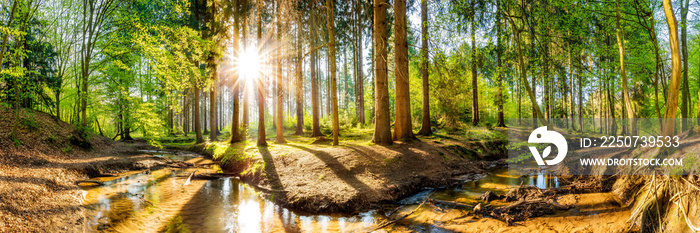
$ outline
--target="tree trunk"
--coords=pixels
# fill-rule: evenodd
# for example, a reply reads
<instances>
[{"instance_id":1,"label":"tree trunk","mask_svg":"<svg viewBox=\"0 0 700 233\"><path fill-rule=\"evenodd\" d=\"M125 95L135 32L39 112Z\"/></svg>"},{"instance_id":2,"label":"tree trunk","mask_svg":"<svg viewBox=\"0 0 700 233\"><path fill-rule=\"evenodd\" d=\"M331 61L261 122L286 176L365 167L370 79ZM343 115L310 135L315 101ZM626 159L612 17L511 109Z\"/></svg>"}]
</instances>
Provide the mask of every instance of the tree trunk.
<instances>
[{"instance_id":1,"label":"tree trunk","mask_svg":"<svg viewBox=\"0 0 700 233\"><path fill-rule=\"evenodd\" d=\"M258 133L257 146L267 146L266 138L265 125L265 78L258 74L257 80L258 108ZM262 36L262 15L260 11L264 8L264 1L258 2L258 9L257 36L257 40L261 42Z\"/></svg>"},{"instance_id":2,"label":"tree trunk","mask_svg":"<svg viewBox=\"0 0 700 233\"><path fill-rule=\"evenodd\" d=\"M277 70L275 73L276 81L275 79L276 89L276 114L275 119L276 123L276 143L280 144L284 144L287 142L284 138L284 131L283 110L284 98L283 81L282 72L283 60L281 59L282 55L281 49L279 49L277 53L278 58L277 61ZM277 26L276 24L277 34L277 39L280 40L281 38L281 21L280 23L281 11L278 4Z\"/></svg>"},{"instance_id":3,"label":"tree trunk","mask_svg":"<svg viewBox=\"0 0 700 233\"><path fill-rule=\"evenodd\" d=\"M311 137L316 137L323 136L320 130L320 105L321 103L319 97L319 80L317 72L317 51L312 51L310 54L310 62L309 66L310 70L312 102L312 132ZM314 32L311 32L309 36L311 37L309 40L311 49L316 46L316 36ZM315 21L313 16L310 16L310 27L316 27Z\"/></svg>"},{"instance_id":4,"label":"tree trunk","mask_svg":"<svg viewBox=\"0 0 700 233\"><path fill-rule=\"evenodd\" d=\"M389 96L388 90L387 55L387 10L388 4L387 0L374 0L374 67L375 91L375 123L373 139L374 143L382 145L388 145L392 144L392 136L390 127Z\"/></svg>"},{"instance_id":5,"label":"tree trunk","mask_svg":"<svg viewBox=\"0 0 700 233\"><path fill-rule=\"evenodd\" d=\"M580 132L583 132L583 99L582 94L583 76L582 78L580 67L577 67L577 71L578 91L578 120L577 118L579 128L578 128Z\"/></svg>"},{"instance_id":6,"label":"tree trunk","mask_svg":"<svg viewBox=\"0 0 700 233\"><path fill-rule=\"evenodd\" d=\"M407 26L406 9L406 0L396 0L394 3L394 8L396 20L395 23L395 76L396 98L395 107L396 113L394 135L393 140L399 140L414 139L415 137L412 131L412 125L410 111L410 98L409 85L408 62Z\"/></svg>"},{"instance_id":7,"label":"tree trunk","mask_svg":"<svg viewBox=\"0 0 700 233\"><path fill-rule=\"evenodd\" d=\"M675 119L677 110L682 68L680 50L679 45L678 30L675 17L673 14L673 8L670 0L663 0L663 6L669 31L670 48L672 59L672 72L668 92L667 105L664 117L665 118L661 136L675 136Z\"/></svg>"},{"instance_id":8,"label":"tree trunk","mask_svg":"<svg viewBox=\"0 0 700 233\"><path fill-rule=\"evenodd\" d=\"M242 95L243 101L242 112L241 136L240 134L241 140L246 140L249 121L249 108L248 104L250 100L248 87L249 83L249 79L244 78L239 85L239 90L242 90ZM246 16L243 21L243 25L241 28L242 31L241 36L242 42L242 47L240 51L246 51L247 47L247 41L248 17ZM243 5L247 7L247 1L243 1Z\"/></svg>"},{"instance_id":9,"label":"tree trunk","mask_svg":"<svg viewBox=\"0 0 700 233\"><path fill-rule=\"evenodd\" d=\"M681 130L682 132L686 131L690 128L688 118L690 118L690 111L689 107L690 101L690 96L688 74L688 59L689 57L687 45L687 17L689 5L689 0L681 0L680 3L681 22L680 24L681 30L681 34L682 64L683 66L681 90L682 91L681 108L681 119L682 117Z\"/></svg>"},{"instance_id":10,"label":"tree trunk","mask_svg":"<svg viewBox=\"0 0 700 233\"><path fill-rule=\"evenodd\" d=\"M355 51L356 77L355 87L356 91L356 107L358 115L358 119L360 124L365 125L366 123L364 99L364 85L363 62L363 53L362 46L363 48L362 37L363 22L361 19L362 13L362 9L361 0L356 0L356 37L355 42L356 44Z\"/></svg>"},{"instance_id":11,"label":"tree trunk","mask_svg":"<svg viewBox=\"0 0 700 233\"><path fill-rule=\"evenodd\" d=\"M517 42L517 47L518 61L520 68L520 73L522 82L522 86L524 86L528 94L530 99L533 104L533 109L535 110L535 114L539 120L543 125L549 125L547 121L543 116L536 101L536 98L533 91L530 87L529 81L527 79L527 69L525 66L522 49L522 40L521 36L522 32L516 31L516 37L515 41ZM516 25L511 25L514 26Z\"/></svg>"},{"instance_id":12,"label":"tree trunk","mask_svg":"<svg viewBox=\"0 0 700 233\"><path fill-rule=\"evenodd\" d=\"M217 90L216 85L218 77L216 78L218 75L216 70L218 69L218 65L213 65L212 70L212 75L211 79L212 79L211 87L209 95L210 106L209 107L210 129L210 141L212 142L217 141L217 128L216 107L216 100L217 100L216 96Z\"/></svg>"},{"instance_id":13,"label":"tree trunk","mask_svg":"<svg viewBox=\"0 0 700 233\"><path fill-rule=\"evenodd\" d=\"M194 90L194 110L195 108L194 114L195 118L194 119L196 138L196 142L197 144L205 142L204 141L202 134L201 112L200 111L200 92L199 85L197 81L195 81Z\"/></svg>"},{"instance_id":14,"label":"tree trunk","mask_svg":"<svg viewBox=\"0 0 700 233\"><path fill-rule=\"evenodd\" d=\"M303 70L302 41L302 21L300 16L297 22L297 35L296 39L297 45L297 59L296 92L296 113L297 123L295 135L303 135L303 107L304 109L303 100Z\"/></svg>"},{"instance_id":15,"label":"tree trunk","mask_svg":"<svg viewBox=\"0 0 700 233\"><path fill-rule=\"evenodd\" d=\"M335 37L334 32L335 28L334 19L334 0L327 0L326 2L328 30L329 35L330 77L331 87L330 89L331 93L332 111L333 145L336 146L339 144L339 133L338 110L337 88L336 83L336 75L335 42Z\"/></svg>"},{"instance_id":16,"label":"tree trunk","mask_svg":"<svg viewBox=\"0 0 700 233\"><path fill-rule=\"evenodd\" d=\"M617 42L619 50L620 74L621 81L622 85L623 97L623 102L627 115L627 123L623 120L628 126L628 135L636 135L636 124L631 124L635 116L632 106L629 94L627 80L625 65L625 52L622 35L622 30L620 23L621 17L619 0L616 0L616 34Z\"/></svg>"},{"instance_id":17,"label":"tree trunk","mask_svg":"<svg viewBox=\"0 0 700 233\"><path fill-rule=\"evenodd\" d=\"M203 91L207 88L206 87L202 89L203 103L201 107L202 107L203 115L203 134L207 134L209 133L208 114L208 108L209 104L207 92Z\"/></svg>"},{"instance_id":18,"label":"tree trunk","mask_svg":"<svg viewBox=\"0 0 700 233\"><path fill-rule=\"evenodd\" d=\"M472 125L476 126L479 122L478 93L478 89L477 68L476 63L477 58L476 56L477 50L475 42L475 19L471 19L471 39L472 45L471 62L471 66L472 98Z\"/></svg>"},{"instance_id":19,"label":"tree trunk","mask_svg":"<svg viewBox=\"0 0 700 233\"><path fill-rule=\"evenodd\" d=\"M422 122L420 131L417 133L420 135L428 136L432 134L430 118L429 84L429 78L428 65L429 61L427 37L428 33L428 23L427 0L421 0L421 61L420 68L421 66L422 89Z\"/></svg>"},{"instance_id":20,"label":"tree trunk","mask_svg":"<svg viewBox=\"0 0 700 233\"><path fill-rule=\"evenodd\" d=\"M239 117L239 94L241 79L239 73L232 73L233 81L232 93L233 103L233 107L231 120L231 138L230 142L231 144L242 141L240 134ZM236 5L234 16L233 48L234 56L240 60L241 51L239 45L240 31L240 13L238 5ZM237 0L235 4L238 4Z\"/></svg>"}]
</instances>

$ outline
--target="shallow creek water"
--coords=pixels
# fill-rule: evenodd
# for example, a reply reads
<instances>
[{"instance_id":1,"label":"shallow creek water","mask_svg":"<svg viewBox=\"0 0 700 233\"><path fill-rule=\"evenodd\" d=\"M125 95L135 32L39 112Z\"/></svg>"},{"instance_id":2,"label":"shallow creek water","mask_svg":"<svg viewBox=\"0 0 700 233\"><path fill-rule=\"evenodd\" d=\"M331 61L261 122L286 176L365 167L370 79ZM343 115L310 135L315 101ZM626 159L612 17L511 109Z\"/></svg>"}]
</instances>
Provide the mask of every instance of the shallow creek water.
<instances>
[{"instance_id":1,"label":"shallow creek water","mask_svg":"<svg viewBox=\"0 0 700 233\"><path fill-rule=\"evenodd\" d=\"M393 215L412 211L429 194L435 199L460 202L469 204L478 202L480 195L487 191L503 194L510 188L521 184L532 185L542 188L559 186L558 178L539 173L531 176L510 176L507 169L495 168L487 175L473 175L461 177L467 181L462 186L448 189L427 190L383 208L350 215L344 214L327 214L319 215L298 213L279 206L267 198L263 198L260 192L234 178L224 178L213 180L193 180L185 185L187 178L195 169L163 169L150 172L145 171L122 174L117 178L94 178L106 184L98 187L84 187L87 193L84 202L91 216L87 216L87 224L92 231L149 232L168 231L189 232L340 232L369 231ZM435 208L424 205L410 217L383 230L438 232L447 231L434 223L439 221ZM212 162L195 155L178 154L150 151L157 156L196 163ZM218 167L208 169L197 168L197 173L214 172L220 171Z\"/></svg>"}]
</instances>

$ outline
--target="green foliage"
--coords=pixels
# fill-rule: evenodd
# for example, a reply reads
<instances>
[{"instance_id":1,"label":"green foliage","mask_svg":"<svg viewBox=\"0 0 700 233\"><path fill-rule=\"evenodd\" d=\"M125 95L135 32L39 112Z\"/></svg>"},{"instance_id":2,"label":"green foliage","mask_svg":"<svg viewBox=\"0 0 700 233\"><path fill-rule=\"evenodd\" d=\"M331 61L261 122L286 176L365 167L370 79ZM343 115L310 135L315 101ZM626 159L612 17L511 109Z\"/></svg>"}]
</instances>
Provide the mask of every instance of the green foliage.
<instances>
[{"instance_id":1,"label":"green foliage","mask_svg":"<svg viewBox=\"0 0 700 233\"><path fill-rule=\"evenodd\" d=\"M143 129L144 134L143 136L148 139L150 144L155 146L160 147L159 141L155 140L159 138L164 134L162 129L165 125L163 121L157 113L158 111L156 107L151 103L141 103L136 105L136 110L134 114L134 127Z\"/></svg>"},{"instance_id":2,"label":"green foliage","mask_svg":"<svg viewBox=\"0 0 700 233\"><path fill-rule=\"evenodd\" d=\"M14 143L16 147L18 147L22 146L22 142L17 138L13 138L12 140Z\"/></svg>"}]
</instances>

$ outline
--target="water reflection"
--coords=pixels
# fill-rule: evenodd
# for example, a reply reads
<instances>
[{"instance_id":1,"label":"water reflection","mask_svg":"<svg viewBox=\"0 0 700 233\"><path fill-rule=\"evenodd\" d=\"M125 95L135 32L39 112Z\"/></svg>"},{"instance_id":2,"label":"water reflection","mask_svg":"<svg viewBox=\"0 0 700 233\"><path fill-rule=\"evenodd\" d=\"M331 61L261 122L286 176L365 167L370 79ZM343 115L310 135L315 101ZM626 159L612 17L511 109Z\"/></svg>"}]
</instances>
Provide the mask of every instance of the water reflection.
<instances>
[{"instance_id":1,"label":"water reflection","mask_svg":"<svg viewBox=\"0 0 700 233\"><path fill-rule=\"evenodd\" d=\"M193 169L164 169L147 173L135 173L115 179L104 178L105 186L87 189L86 207L96 211L89 222L93 231L111 230L118 231L180 231L203 232L349 232L370 230L379 223L387 219L388 212L400 206L398 213L411 211L428 195L436 199L466 203L476 203L480 195L487 191L492 191L502 194L511 188L521 184L532 185L543 188L560 186L558 179L543 172L521 177L509 176L507 169L498 169L487 175L477 177L458 188L435 190L426 190L388 207L350 215L335 214L325 215L299 214L277 205L268 198L263 198L259 192L233 178L225 178L207 181L203 180L196 180L184 187L184 182ZM435 209L426 205L412 216L386 229L408 229L412 231L437 232L444 231L435 225ZM214 169L203 172L215 172Z\"/></svg>"}]
</instances>

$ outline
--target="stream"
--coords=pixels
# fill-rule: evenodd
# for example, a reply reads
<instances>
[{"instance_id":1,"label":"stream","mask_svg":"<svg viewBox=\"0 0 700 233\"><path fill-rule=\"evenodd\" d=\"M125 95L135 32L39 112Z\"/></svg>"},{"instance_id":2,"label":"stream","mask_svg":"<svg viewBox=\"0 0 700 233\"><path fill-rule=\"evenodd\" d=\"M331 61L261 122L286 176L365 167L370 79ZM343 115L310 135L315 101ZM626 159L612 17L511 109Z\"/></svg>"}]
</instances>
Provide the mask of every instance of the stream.
<instances>
[{"instance_id":1,"label":"stream","mask_svg":"<svg viewBox=\"0 0 700 233\"><path fill-rule=\"evenodd\" d=\"M381 208L350 215L344 214L312 214L298 213L277 205L250 186L233 177L210 180L193 180L186 185L187 178L196 168L183 169L167 168L150 172L144 171L120 174L121 177L93 178L104 182L104 186L82 187L87 192L83 205L90 213L85 224L92 231L142 232L147 231L187 232L364 232L372 229L382 222L388 220L391 213L407 213L415 209L428 194L434 199L472 204L480 201L479 196L487 191L492 191L498 194L505 194L508 189L522 184L534 185L540 188L558 187L559 183L558 179L541 173L519 177L509 175L507 168L492 168L490 173L464 176L465 184L455 188L431 190L425 190L398 202ZM412 216L384 229L389 230L404 230L422 232L447 232L439 224L444 214L425 205L415 212ZM156 156L182 161L197 163L204 163L208 160L195 154L186 154L157 151L145 151ZM197 173L216 172L221 170L217 165L209 169L197 168ZM497 200L492 205L498 205Z\"/></svg>"}]
</instances>

